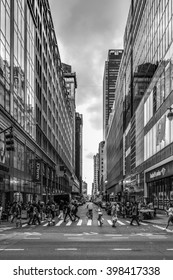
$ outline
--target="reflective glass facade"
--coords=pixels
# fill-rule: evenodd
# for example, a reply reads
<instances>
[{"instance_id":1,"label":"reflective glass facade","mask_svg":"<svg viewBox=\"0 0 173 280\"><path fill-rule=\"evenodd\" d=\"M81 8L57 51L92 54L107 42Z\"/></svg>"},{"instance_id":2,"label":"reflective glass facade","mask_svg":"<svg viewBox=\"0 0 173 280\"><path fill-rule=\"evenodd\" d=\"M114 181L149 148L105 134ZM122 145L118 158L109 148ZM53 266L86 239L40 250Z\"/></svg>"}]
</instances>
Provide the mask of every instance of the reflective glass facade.
<instances>
[{"instance_id":1,"label":"reflective glass facade","mask_svg":"<svg viewBox=\"0 0 173 280\"><path fill-rule=\"evenodd\" d=\"M15 151L5 152L4 145L4 133L0 134L0 149L1 153L0 162L0 201L4 203L17 199L25 202L36 198L47 199L56 193L67 192L71 192L71 187L69 183L69 179L75 173L74 158L74 142L75 128L73 119L75 107L71 106L66 85L55 32L51 15L49 4L48 0L18 0L12 1L8 0L0 0L0 131L1 131L12 125L14 131ZM59 175L59 166L65 167L67 171L67 177ZM36 167L38 175L40 176L36 177Z\"/></svg>"},{"instance_id":2,"label":"reflective glass facade","mask_svg":"<svg viewBox=\"0 0 173 280\"><path fill-rule=\"evenodd\" d=\"M123 179L123 190L128 189L128 193L125 197L126 199L143 198L144 196L151 200L152 189L147 185L145 177L146 172L158 165L162 166L165 161L171 161L172 150L171 150L173 140L172 123L167 118L167 108L173 104L172 70L173 44L173 1L165 0L149 1L143 0L141 1L131 1L131 5L124 35L124 53L120 71L121 81L116 91L119 95L123 91L123 129L124 133L123 140L123 151L121 155L123 159L123 176L119 179L119 183ZM114 148L114 158L119 157L119 165L121 162L121 158ZM115 122L116 113L112 122L113 128L109 129L116 129ZM109 169L113 168L112 155ZM121 149L121 142L115 142L114 147L120 143L119 150ZM115 112L120 108L115 105Z\"/></svg>"}]
</instances>

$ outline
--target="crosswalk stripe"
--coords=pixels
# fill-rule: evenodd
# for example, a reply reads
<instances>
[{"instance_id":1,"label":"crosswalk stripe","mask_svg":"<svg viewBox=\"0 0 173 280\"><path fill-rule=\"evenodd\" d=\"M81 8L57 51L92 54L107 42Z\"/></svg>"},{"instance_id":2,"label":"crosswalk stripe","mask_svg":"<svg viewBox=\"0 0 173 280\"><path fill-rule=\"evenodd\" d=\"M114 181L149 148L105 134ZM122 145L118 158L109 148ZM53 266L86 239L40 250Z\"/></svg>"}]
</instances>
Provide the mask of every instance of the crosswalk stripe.
<instances>
[{"instance_id":1,"label":"crosswalk stripe","mask_svg":"<svg viewBox=\"0 0 173 280\"><path fill-rule=\"evenodd\" d=\"M107 222L111 225L112 225L112 221L111 220L107 220Z\"/></svg>"},{"instance_id":2,"label":"crosswalk stripe","mask_svg":"<svg viewBox=\"0 0 173 280\"><path fill-rule=\"evenodd\" d=\"M92 220L90 218L87 222L87 226L91 226L92 224Z\"/></svg>"},{"instance_id":3,"label":"crosswalk stripe","mask_svg":"<svg viewBox=\"0 0 173 280\"><path fill-rule=\"evenodd\" d=\"M29 224L23 224L22 227L25 227Z\"/></svg>"},{"instance_id":4,"label":"crosswalk stripe","mask_svg":"<svg viewBox=\"0 0 173 280\"><path fill-rule=\"evenodd\" d=\"M77 226L81 226L82 224L82 219L81 219L77 222Z\"/></svg>"},{"instance_id":5,"label":"crosswalk stripe","mask_svg":"<svg viewBox=\"0 0 173 280\"><path fill-rule=\"evenodd\" d=\"M160 229L165 230L165 227L162 227L155 225L152 226Z\"/></svg>"},{"instance_id":6,"label":"crosswalk stripe","mask_svg":"<svg viewBox=\"0 0 173 280\"><path fill-rule=\"evenodd\" d=\"M117 220L117 224L118 222L120 225L124 225L126 224L120 221L121 220Z\"/></svg>"},{"instance_id":7,"label":"crosswalk stripe","mask_svg":"<svg viewBox=\"0 0 173 280\"><path fill-rule=\"evenodd\" d=\"M70 226L72 223L71 219L69 222L68 220L68 224L67 222L66 226Z\"/></svg>"},{"instance_id":8,"label":"crosswalk stripe","mask_svg":"<svg viewBox=\"0 0 173 280\"><path fill-rule=\"evenodd\" d=\"M140 222L141 225L148 225L146 223Z\"/></svg>"},{"instance_id":9,"label":"crosswalk stripe","mask_svg":"<svg viewBox=\"0 0 173 280\"><path fill-rule=\"evenodd\" d=\"M60 226L63 222L63 220L61 220L54 226Z\"/></svg>"}]
</instances>

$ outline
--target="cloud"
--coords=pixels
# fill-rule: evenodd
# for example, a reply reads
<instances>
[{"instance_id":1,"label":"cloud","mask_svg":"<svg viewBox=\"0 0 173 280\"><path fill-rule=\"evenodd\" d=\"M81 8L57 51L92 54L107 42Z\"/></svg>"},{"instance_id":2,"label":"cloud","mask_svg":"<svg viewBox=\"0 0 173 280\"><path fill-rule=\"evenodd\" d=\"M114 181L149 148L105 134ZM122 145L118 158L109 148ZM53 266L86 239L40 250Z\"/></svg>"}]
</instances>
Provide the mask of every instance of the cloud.
<instances>
[{"instance_id":1,"label":"cloud","mask_svg":"<svg viewBox=\"0 0 173 280\"><path fill-rule=\"evenodd\" d=\"M94 153L90 152L91 153L86 154L86 158L89 159L93 159Z\"/></svg>"},{"instance_id":2,"label":"cloud","mask_svg":"<svg viewBox=\"0 0 173 280\"><path fill-rule=\"evenodd\" d=\"M64 54L65 58L63 62L71 64L73 69L77 75L78 89L76 97L76 103L79 105L85 104L87 99L93 96L101 97L102 93L102 89L101 89L103 77L104 63L107 58L108 49L122 47L124 26L125 24L122 20L122 15L127 9L127 4L131 0L122 0L121 2L117 0L73 0L69 1L65 0L50 0L50 4L54 23L57 36L57 40L60 39L60 45Z\"/></svg>"},{"instance_id":3,"label":"cloud","mask_svg":"<svg viewBox=\"0 0 173 280\"><path fill-rule=\"evenodd\" d=\"M84 151L83 168L84 172L83 177L86 177L91 187L91 183L93 180L93 155L97 153L99 141L102 141L102 126L103 77L105 62L107 60L108 50L110 49L123 48L123 36L129 8L131 0L57 0L49 0L49 2L59 49L61 61L72 66L72 71L76 72L77 80L76 102L77 110L79 113L83 114L84 119L83 124Z\"/></svg>"}]
</instances>

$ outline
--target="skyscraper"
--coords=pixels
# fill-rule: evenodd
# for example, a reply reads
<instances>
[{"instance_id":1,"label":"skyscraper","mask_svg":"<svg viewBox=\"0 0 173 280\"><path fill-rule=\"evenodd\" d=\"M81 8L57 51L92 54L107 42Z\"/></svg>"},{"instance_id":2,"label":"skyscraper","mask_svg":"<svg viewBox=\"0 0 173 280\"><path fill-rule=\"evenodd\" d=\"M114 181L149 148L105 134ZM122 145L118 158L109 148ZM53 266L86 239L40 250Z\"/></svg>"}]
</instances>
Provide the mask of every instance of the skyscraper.
<instances>
[{"instance_id":1,"label":"skyscraper","mask_svg":"<svg viewBox=\"0 0 173 280\"><path fill-rule=\"evenodd\" d=\"M69 106L70 100L65 81L55 32L48 0L25 1L23 0L14 1L0 0L0 92L0 141L2 153L0 160L0 200L3 203L18 200L26 202L36 198L41 199L46 198L60 192L70 192L69 179L73 169L73 161L72 136L73 127L71 107ZM2 131L13 125L15 151L4 151L4 139ZM59 166L63 166L66 170L67 177L59 177Z\"/></svg>"},{"instance_id":2,"label":"skyscraper","mask_svg":"<svg viewBox=\"0 0 173 280\"><path fill-rule=\"evenodd\" d=\"M123 52L123 50L116 49L112 49L108 51L108 57L106 62L105 63L104 75L103 80L103 138L105 139L107 133L109 117L112 109L113 103L115 99L115 95L116 83L118 75L120 65Z\"/></svg>"},{"instance_id":3,"label":"skyscraper","mask_svg":"<svg viewBox=\"0 0 173 280\"><path fill-rule=\"evenodd\" d=\"M82 190L82 172L83 164L82 160L83 152L83 118L82 114L76 113L75 128L75 135L76 133L75 140L75 173L77 178L78 178L80 185L80 194Z\"/></svg>"}]
</instances>

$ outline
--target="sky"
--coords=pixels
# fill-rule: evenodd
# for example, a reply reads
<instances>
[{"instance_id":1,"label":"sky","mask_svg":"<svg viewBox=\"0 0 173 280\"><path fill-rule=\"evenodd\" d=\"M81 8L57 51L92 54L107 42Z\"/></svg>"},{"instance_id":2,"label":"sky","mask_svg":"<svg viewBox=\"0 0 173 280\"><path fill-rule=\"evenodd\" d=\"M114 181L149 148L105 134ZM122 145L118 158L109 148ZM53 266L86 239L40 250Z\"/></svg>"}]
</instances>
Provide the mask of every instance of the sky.
<instances>
[{"instance_id":1,"label":"sky","mask_svg":"<svg viewBox=\"0 0 173 280\"><path fill-rule=\"evenodd\" d=\"M89 192L91 192L94 172L93 157L98 151L99 144L103 139L103 77L105 61L106 61L109 49L123 49L123 38L129 9L131 0L49 0L53 22L60 54L61 61L72 66L72 72L76 72L77 81L76 100L76 111L83 115L83 180L87 182Z\"/></svg>"}]
</instances>

